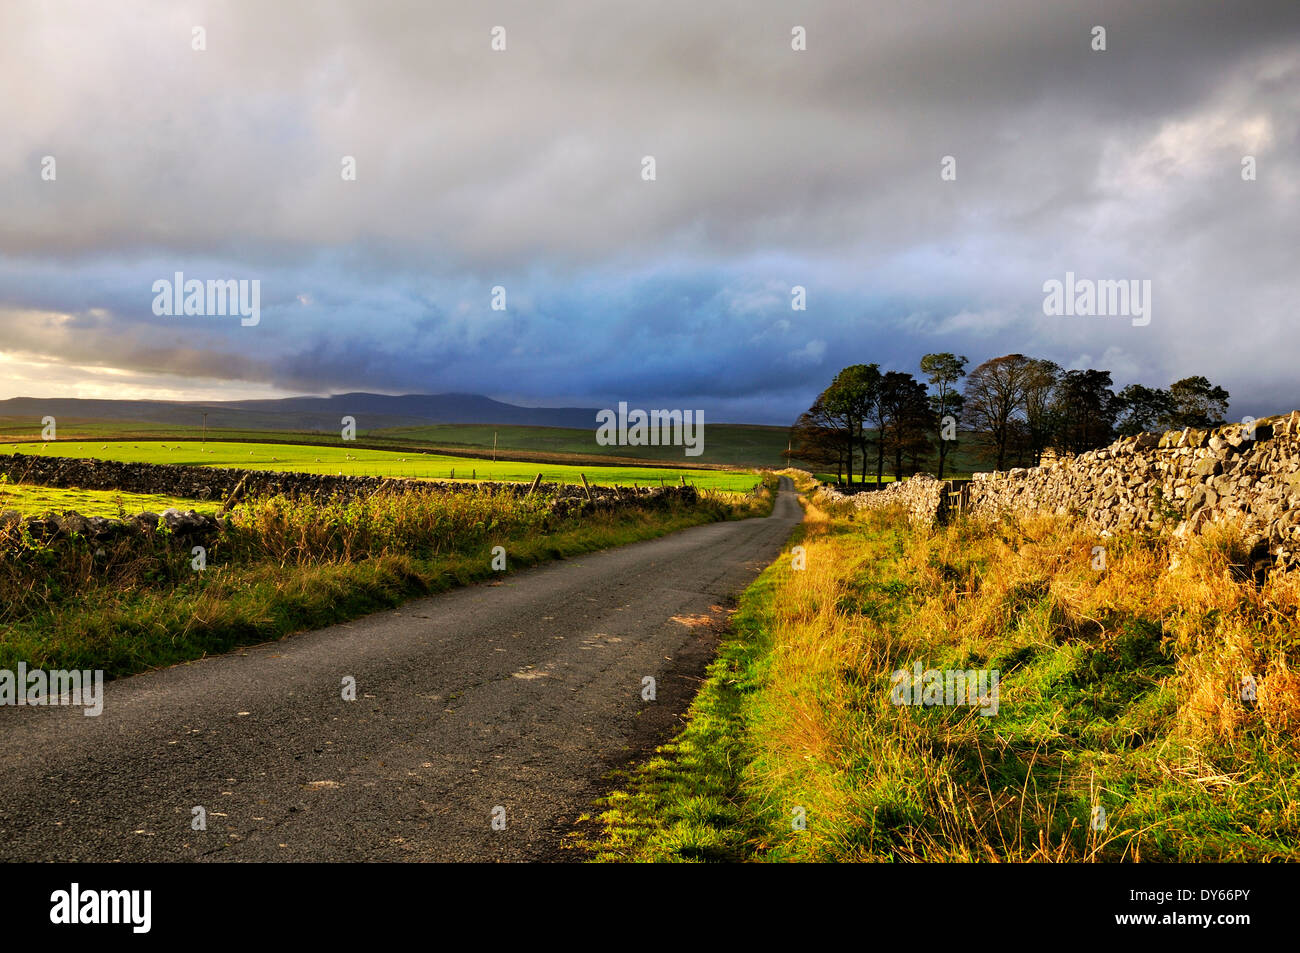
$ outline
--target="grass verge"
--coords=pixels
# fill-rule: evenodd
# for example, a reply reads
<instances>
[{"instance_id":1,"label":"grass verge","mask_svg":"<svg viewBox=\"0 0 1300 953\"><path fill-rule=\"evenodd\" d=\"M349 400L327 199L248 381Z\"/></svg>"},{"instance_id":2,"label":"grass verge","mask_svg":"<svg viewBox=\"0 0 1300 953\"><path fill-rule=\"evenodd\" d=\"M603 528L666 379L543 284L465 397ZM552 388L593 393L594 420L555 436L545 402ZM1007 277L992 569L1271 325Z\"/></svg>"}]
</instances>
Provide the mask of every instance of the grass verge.
<instances>
[{"instance_id":1,"label":"grass verge","mask_svg":"<svg viewBox=\"0 0 1300 953\"><path fill-rule=\"evenodd\" d=\"M1228 527L1177 550L1159 538L1099 538L1057 519L913 529L897 510L835 516L810 509L809 519L789 544L804 546L807 569L796 572L788 555L767 569L741 599L734 623L678 737L623 778L575 840L597 860L938 861L1263 861L1300 859L1300 626L1300 580L1277 575L1259 588L1241 576L1241 544ZM919 663L926 669L999 670L998 713L987 717L969 705L905 706L891 703L892 673Z\"/></svg>"}]
</instances>

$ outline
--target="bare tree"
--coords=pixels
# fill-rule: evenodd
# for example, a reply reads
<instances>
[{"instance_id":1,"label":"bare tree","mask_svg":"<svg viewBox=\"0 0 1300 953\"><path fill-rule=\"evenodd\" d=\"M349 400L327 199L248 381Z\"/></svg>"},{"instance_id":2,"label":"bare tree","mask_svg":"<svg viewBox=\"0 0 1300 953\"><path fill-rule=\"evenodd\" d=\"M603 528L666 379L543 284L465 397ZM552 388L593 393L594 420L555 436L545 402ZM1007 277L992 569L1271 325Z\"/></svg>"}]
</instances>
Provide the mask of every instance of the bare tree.
<instances>
[{"instance_id":1,"label":"bare tree","mask_svg":"<svg viewBox=\"0 0 1300 953\"><path fill-rule=\"evenodd\" d=\"M1056 363L1045 359L1030 359L1025 376L1024 420L1025 448L1035 466L1040 462L1043 452L1052 438L1054 429L1053 398L1061 378L1062 370Z\"/></svg>"},{"instance_id":2,"label":"bare tree","mask_svg":"<svg viewBox=\"0 0 1300 953\"><path fill-rule=\"evenodd\" d=\"M1027 383L1033 364L1032 360L1021 354L1011 354L986 361L971 371L967 379L964 392L966 416L976 430L983 434L991 445L996 459L996 469L1003 470L1014 422L1022 422Z\"/></svg>"}]
</instances>

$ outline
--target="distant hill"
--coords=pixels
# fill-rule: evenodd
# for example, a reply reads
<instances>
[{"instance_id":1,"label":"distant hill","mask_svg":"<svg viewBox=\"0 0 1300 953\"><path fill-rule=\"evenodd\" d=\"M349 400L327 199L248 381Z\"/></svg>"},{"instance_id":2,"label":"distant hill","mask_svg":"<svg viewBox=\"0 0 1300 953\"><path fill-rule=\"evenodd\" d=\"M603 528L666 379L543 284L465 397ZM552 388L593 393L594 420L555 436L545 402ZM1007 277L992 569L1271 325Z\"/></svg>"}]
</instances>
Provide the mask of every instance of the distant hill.
<instances>
[{"instance_id":1,"label":"distant hill","mask_svg":"<svg viewBox=\"0 0 1300 953\"><path fill-rule=\"evenodd\" d=\"M52 398L13 398L0 401L0 417L39 419L47 415L66 419L136 421L187 426L199 424L205 411L209 429L230 429L336 431L343 416L354 416L359 430L434 424L488 424L595 429L596 408L533 408L517 406L474 394L396 395L353 393L323 397L293 397L276 399L210 402Z\"/></svg>"}]
</instances>

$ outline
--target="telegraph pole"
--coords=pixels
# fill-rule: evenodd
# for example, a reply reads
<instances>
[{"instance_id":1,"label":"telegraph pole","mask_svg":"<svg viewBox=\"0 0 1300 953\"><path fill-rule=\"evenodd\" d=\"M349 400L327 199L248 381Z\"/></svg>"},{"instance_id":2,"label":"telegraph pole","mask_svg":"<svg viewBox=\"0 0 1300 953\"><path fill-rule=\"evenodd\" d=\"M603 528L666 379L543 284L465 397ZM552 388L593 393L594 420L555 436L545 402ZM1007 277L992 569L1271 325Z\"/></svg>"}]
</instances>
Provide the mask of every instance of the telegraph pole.
<instances>
[{"instance_id":1,"label":"telegraph pole","mask_svg":"<svg viewBox=\"0 0 1300 953\"><path fill-rule=\"evenodd\" d=\"M203 429L202 442L205 446L206 440L206 422L208 414L207 412L202 412L203 424Z\"/></svg>"}]
</instances>

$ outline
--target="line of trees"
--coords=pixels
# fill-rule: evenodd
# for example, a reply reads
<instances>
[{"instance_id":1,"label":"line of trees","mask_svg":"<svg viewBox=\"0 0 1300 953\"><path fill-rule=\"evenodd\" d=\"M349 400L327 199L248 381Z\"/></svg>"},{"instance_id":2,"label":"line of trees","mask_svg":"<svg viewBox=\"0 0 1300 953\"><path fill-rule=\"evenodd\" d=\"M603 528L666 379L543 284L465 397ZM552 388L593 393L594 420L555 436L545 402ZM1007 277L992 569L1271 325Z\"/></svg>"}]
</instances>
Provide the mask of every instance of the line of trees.
<instances>
[{"instance_id":1,"label":"line of trees","mask_svg":"<svg viewBox=\"0 0 1300 953\"><path fill-rule=\"evenodd\" d=\"M882 371L877 363L846 366L793 426L790 457L837 474L840 482L867 482L868 473L881 483L887 462L895 479L901 479L935 463L941 480L961 439L966 439L998 469L1039 463L1045 451L1077 453L1103 446L1119 436L1149 431L1214 426L1224 422L1230 394L1203 376L1186 377L1165 389L1132 384L1114 393L1110 372L1095 369L1066 370L1049 360L1013 354L987 360L967 373L968 358L945 352L923 355L919 366L924 382L904 372Z\"/></svg>"}]
</instances>

